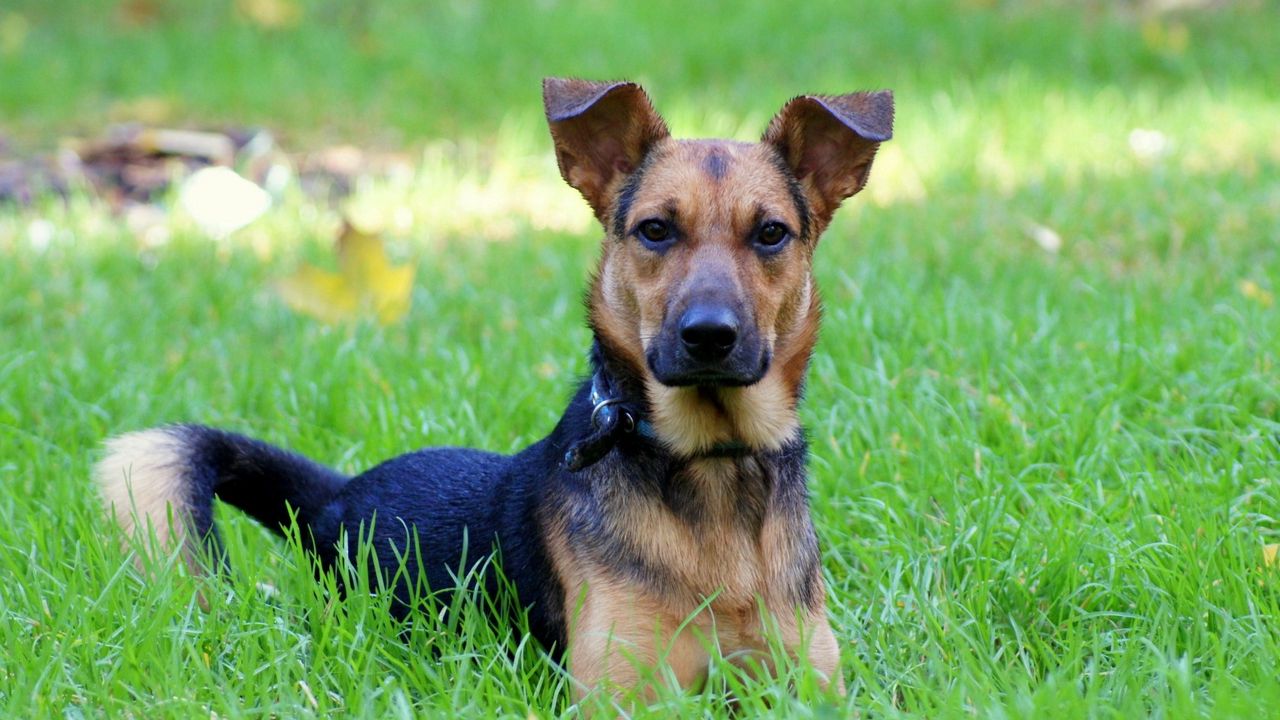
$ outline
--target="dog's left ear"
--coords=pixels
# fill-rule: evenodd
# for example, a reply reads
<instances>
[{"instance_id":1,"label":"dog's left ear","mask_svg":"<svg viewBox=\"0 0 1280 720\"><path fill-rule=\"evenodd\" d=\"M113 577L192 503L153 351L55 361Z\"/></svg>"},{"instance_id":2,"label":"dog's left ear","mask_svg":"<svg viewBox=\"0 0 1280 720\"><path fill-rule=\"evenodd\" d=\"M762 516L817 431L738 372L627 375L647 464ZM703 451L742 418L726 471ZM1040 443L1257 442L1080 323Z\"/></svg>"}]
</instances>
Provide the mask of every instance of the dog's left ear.
<instances>
[{"instance_id":1,"label":"dog's left ear","mask_svg":"<svg viewBox=\"0 0 1280 720\"><path fill-rule=\"evenodd\" d=\"M831 96L800 96L787 103L771 122L763 137L763 141L776 147L803 187L821 227L826 225L842 201L861 190L866 183L875 153L880 143L891 139L894 110L892 93L887 91Z\"/></svg>"},{"instance_id":2,"label":"dog's left ear","mask_svg":"<svg viewBox=\"0 0 1280 720\"><path fill-rule=\"evenodd\" d=\"M633 173L654 143L669 136L666 124L653 108L646 93L638 84L627 82L601 83L574 79L546 78L543 83L544 104L555 146L557 159L562 176L568 184L579 190L592 207L596 215L606 226L611 203L610 186L617 178Z\"/></svg>"}]
</instances>

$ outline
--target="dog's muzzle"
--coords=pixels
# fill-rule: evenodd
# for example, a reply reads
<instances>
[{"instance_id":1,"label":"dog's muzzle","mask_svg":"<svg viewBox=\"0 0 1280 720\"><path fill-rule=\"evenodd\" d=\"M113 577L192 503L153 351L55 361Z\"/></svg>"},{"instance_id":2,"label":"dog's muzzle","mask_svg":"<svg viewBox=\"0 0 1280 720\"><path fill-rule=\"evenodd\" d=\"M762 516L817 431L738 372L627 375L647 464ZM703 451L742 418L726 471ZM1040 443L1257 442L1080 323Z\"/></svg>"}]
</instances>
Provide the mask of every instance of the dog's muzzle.
<instances>
[{"instance_id":1,"label":"dog's muzzle","mask_svg":"<svg viewBox=\"0 0 1280 720\"><path fill-rule=\"evenodd\" d=\"M651 344L647 354L648 363L657 380L668 386L746 386L758 382L768 370L770 357L754 324L744 321L744 313L729 304L721 302L693 302L665 322L661 331Z\"/></svg>"}]
</instances>

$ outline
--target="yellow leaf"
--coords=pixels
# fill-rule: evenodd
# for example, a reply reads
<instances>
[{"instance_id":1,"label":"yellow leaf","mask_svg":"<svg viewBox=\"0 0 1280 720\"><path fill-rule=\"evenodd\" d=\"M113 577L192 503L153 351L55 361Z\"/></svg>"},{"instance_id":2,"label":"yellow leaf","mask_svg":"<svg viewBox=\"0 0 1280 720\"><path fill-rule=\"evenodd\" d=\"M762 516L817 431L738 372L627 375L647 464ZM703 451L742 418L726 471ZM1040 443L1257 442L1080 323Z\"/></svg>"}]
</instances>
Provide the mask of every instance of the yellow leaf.
<instances>
[{"instance_id":1,"label":"yellow leaf","mask_svg":"<svg viewBox=\"0 0 1280 720\"><path fill-rule=\"evenodd\" d=\"M357 296L341 274L325 271L305 264L291 276L278 282L276 286L277 290L286 303L296 311L315 317L326 322L335 323L354 318L359 304Z\"/></svg>"},{"instance_id":2,"label":"yellow leaf","mask_svg":"<svg viewBox=\"0 0 1280 720\"><path fill-rule=\"evenodd\" d=\"M1280 544L1268 544L1263 547L1263 554L1264 564L1269 567L1276 567L1277 563L1280 559Z\"/></svg>"},{"instance_id":3,"label":"yellow leaf","mask_svg":"<svg viewBox=\"0 0 1280 720\"><path fill-rule=\"evenodd\" d=\"M384 279L379 292L374 295L375 304L374 309L381 324L388 325L397 322L406 315L411 305L411 293L414 271L413 267L392 268Z\"/></svg>"},{"instance_id":4,"label":"yellow leaf","mask_svg":"<svg viewBox=\"0 0 1280 720\"><path fill-rule=\"evenodd\" d=\"M1271 307L1274 301L1274 297L1272 293L1251 280L1242 280L1239 284L1239 290L1245 297L1258 303L1264 307Z\"/></svg>"},{"instance_id":5,"label":"yellow leaf","mask_svg":"<svg viewBox=\"0 0 1280 720\"><path fill-rule=\"evenodd\" d=\"M362 303L370 306L383 324L390 324L402 318L410 307L414 269L411 265L393 266L386 256L382 241L378 236L361 231L346 222L338 242L339 261L342 273L350 285L361 295Z\"/></svg>"},{"instance_id":6,"label":"yellow leaf","mask_svg":"<svg viewBox=\"0 0 1280 720\"><path fill-rule=\"evenodd\" d=\"M381 237L362 232L345 222L337 246L339 272L335 273L304 264L295 274L278 282L277 290L286 303L295 310L327 322L334 323L353 319L362 314L373 313L382 324L391 324L403 318L410 308L414 269L411 265L395 266L387 259Z\"/></svg>"},{"instance_id":7,"label":"yellow leaf","mask_svg":"<svg viewBox=\"0 0 1280 720\"><path fill-rule=\"evenodd\" d=\"M363 232L347 221L343 227L337 243L338 260L342 274L352 283L357 285L376 280L384 275L391 269L391 264L385 254L382 239L375 234Z\"/></svg>"},{"instance_id":8,"label":"yellow leaf","mask_svg":"<svg viewBox=\"0 0 1280 720\"><path fill-rule=\"evenodd\" d=\"M302 6L295 0L237 0L236 7L239 12L258 25L272 29L286 28L296 25L302 16Z\"/></svg>"}]
</instances>

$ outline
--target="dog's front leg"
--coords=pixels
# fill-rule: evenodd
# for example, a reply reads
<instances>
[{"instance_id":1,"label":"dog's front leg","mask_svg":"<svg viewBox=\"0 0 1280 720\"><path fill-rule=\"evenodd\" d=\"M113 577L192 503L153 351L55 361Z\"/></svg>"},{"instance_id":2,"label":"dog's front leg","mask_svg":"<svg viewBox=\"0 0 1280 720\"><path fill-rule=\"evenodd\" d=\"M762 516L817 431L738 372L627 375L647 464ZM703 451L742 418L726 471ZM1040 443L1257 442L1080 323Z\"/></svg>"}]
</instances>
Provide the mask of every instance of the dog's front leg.
<instances>
[{"instance_id":1,"label":"dog's front leg","mask_svg":"<svg viewBox=\"0 0 1280 720\"><path fill-rule=\"evenodd\" d=\"M811 620L810 625L813 629L807 650L807 655L810 665L824 677L823 686L828 688L834 683L834 688L842 697L845 693L845 684L839 670L839 651L837 641L833 631L823 612L818 612Z\"/></svg>"},{"instance_id":2,"label":"dog's front leg","mask_svg":"<svg viewBox=\"0 0 1280 720\"><path fill-rule=\"evenodd\" d=\"M839 647L831 625L826 617L825 608L820 604L817 608L799 613L793 608L771 612L765 608L760 619L754 622L743 620L742 626L748 629L742 634L743 647L730 658L733 663L744 670L749 676L761 680L771 680L777 677L778 669L773 660L772 644L777 641L789 659L806 661L817 673L820 688L833 689L841 696L846 692L840 669Z\"/></svg>"},{"instance_id":3,"label":"dog's front leg","mask_svg":"<svg viewBox=\"0 0 1280 720\"><path fill-rule=\"evenodd\" d=\"M692 625L682 628L679 620L673 619L655 602L629 588L604 584L586 590L569 639L569 669L574 681L575 701L590 700L595 693L603 693L626 706L636 703L642 704L656 700L658 685L675 685L681 688L697 687L705 677L709 658L697 631Z\"/></svg>"}]
</instances>

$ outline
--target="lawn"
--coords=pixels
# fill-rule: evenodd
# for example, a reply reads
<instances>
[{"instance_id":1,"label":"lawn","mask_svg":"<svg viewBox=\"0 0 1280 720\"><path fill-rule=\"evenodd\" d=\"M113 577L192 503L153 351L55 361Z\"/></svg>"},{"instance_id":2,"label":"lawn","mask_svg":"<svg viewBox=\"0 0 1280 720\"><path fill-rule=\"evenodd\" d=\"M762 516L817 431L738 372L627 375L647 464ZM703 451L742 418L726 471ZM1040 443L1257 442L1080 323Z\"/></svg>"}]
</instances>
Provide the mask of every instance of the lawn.
<instances>
[{"instance_id":1,"label":"lawn","mask_svg":"<svg viewBox=\"0 0 1280 720\"><path fill-rule=\"evenodd\" d=\"M419 621L407 635L385 617L386 596L360 593L339 606L299 552L229 509L221 514L234 570L230 578L199 582L171 561L144 576L121 549L87 478L101 441L112 434L172 421L197 421L246 432L351 472L420 445L471 445L510 452L548 433L585 364L588 336L580 302L600 234L573 191L559 183L539 107L538 80L547 73L642 80L678 135L754 137L790 95L892 87L899 105L895 139L884 147L866 192L849 203L818 249L817 270L827 312L802 414L813 444L811 491L848 697L824 695L801 666L777 682L749 682L718 664L706 693L666 693L650 714L729 717L723 694L732 690L744 717L1270 717L1280 705L1280 567L1267 548L1280 542L1280 238L1280 7L1260 0L1157 13L1138 2L814 2L736 10L671 3L540 2L521 8L475 3L280 3L284 25L267 27L230 3L17 1L0 8L0 131L13 155L49 154L64 135L97 135L108 122L140 118L170 126L266 125L298 151L340 142L409 157L409 171L366 178L338 205L286 186L264 218L220 241L207 238L175 209L156 243L86 191L0 207L0 715L7 717L550 717L574 714L566 678L513 628L486 626L471 599ZM288 309L273 287L303 262L328 265L341 212L380 227L393 259L416 266L411 310L402 321L326 324Z\"/></svg>"}]
</instances>

